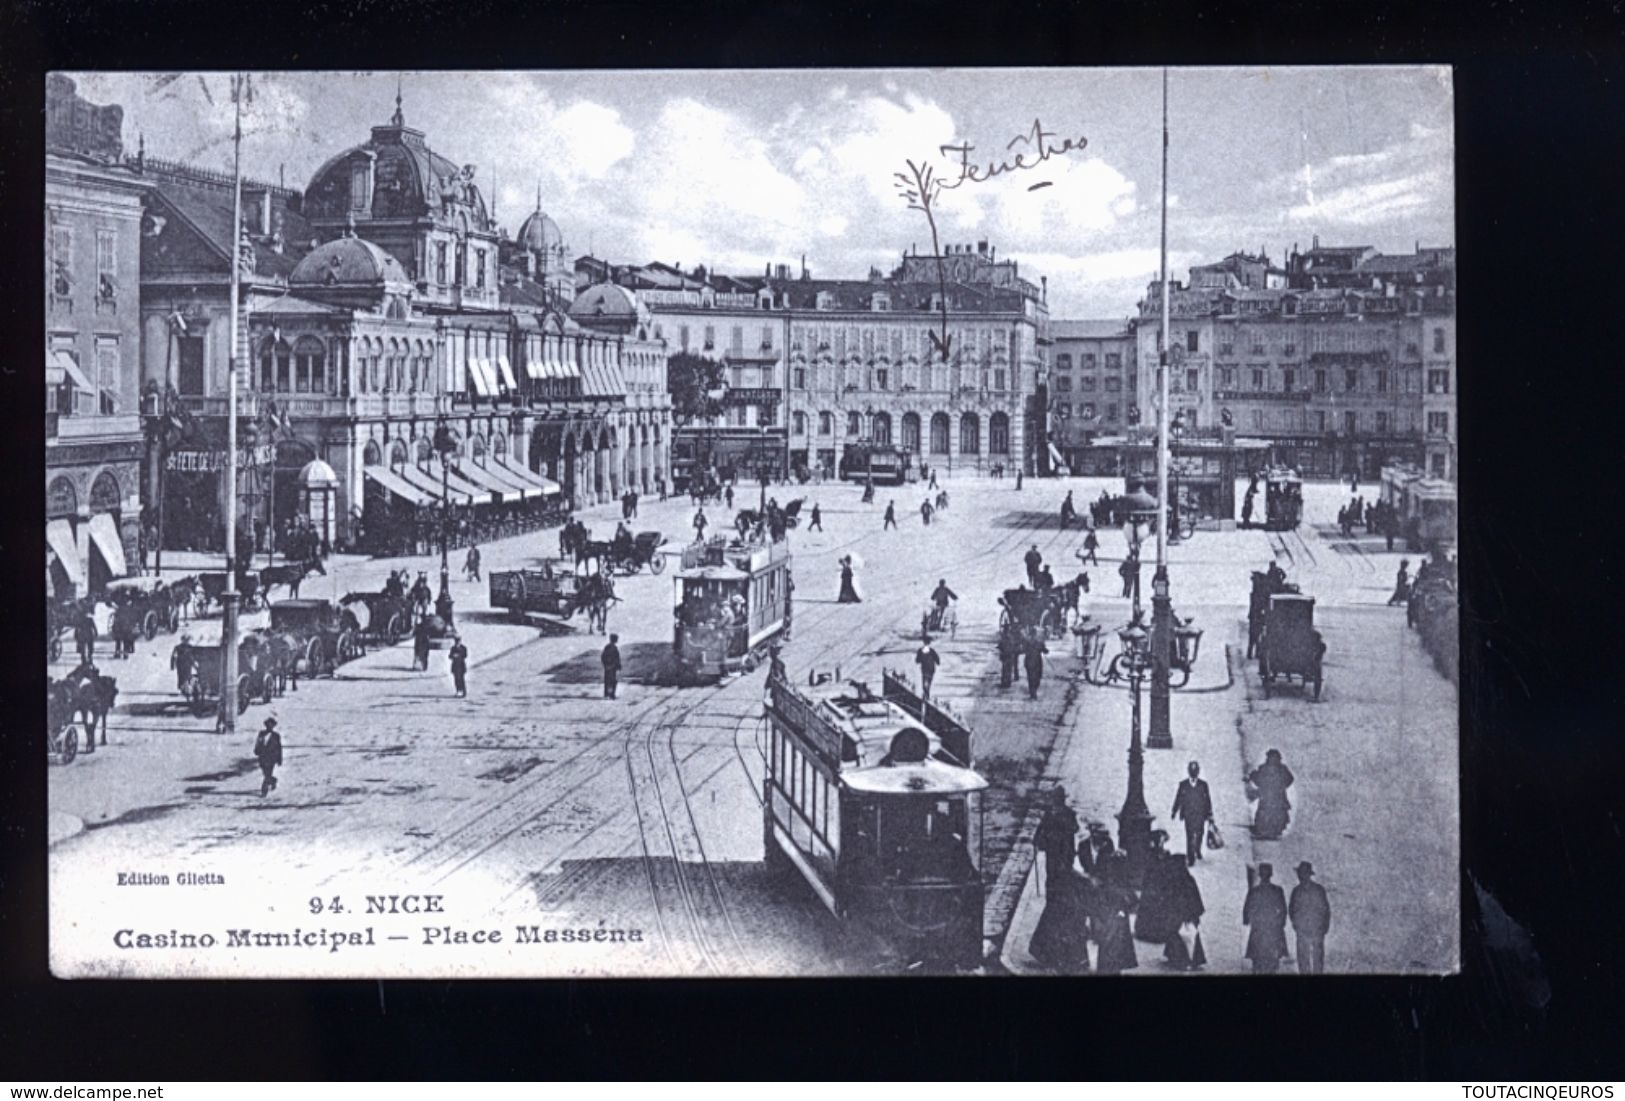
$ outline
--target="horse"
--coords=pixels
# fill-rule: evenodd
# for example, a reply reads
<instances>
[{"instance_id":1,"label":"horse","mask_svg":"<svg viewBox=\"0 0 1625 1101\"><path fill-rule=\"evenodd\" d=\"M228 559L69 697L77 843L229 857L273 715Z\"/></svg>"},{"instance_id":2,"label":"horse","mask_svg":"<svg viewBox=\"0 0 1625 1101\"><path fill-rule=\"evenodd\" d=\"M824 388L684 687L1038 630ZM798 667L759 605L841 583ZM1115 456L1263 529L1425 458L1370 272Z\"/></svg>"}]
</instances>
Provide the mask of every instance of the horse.
<instances>
[{"instance_id":1,"label":"horse","mask_svg":"<svg viewBox=\"0 0 1625 1101\"><path fill-rule=\"evenodd\" d=\"M85 749L86 753L95 752L97 727L101 728L101 745L107 745L107 717L114 707L118 693L117 679L103 675L92 665L79 665L57 684L65 687L73 711L79 714L86 729L87 743Z\"/></svg>"},{"instance_id":2,"label":"horse","mask_svg":"<svg viewBox=\"0 0 1625 1101\"><path fill-rule=\"evenodd\" d=\"M605 575L595 574L583 580L580 592L580 603L587 611L589 632L605 633L607 629L607 617L610 605L620 600L615 595L612 580Z\"/></svg>"},{"instance_id":3,"label":"horse","mask_svg":"<svg viewBox=\"0 0 1625 1101\"><path fill-rule=\"evenodd\" d=\"M296 563L288 563L278 566L266 567L259 572L259 592L262 599L269 601L270 591L274 586L283 585L289 587L291 599L298 599L301 584L305 577L313 573L325 576L326 572L320 557L315 557Z\"/></svg>"},{"instance_id":4,"label":"horse","mask_svg":"<svg viewBox=\"0 0 1625 1101\"><path fill-rule=\"evenodd\" d=\"M259 633L264 640L263 647L267 663L265 671L268 689L278 696L284 695L290 686L296 692L300 664L304 657L299 638L286 632L263 631Z\"/></svg>"},{"instance_id":5,"label":"horse","mask_svg":"<svg viewBox=\"0 0 1625 1101\"><path fill-rule=\"evenodd\" d=\"M171 602L188 621L192 618L194 607L200 593L197 576L191 575L176 581L168 586Z\"/></svg>"}]
</instances>

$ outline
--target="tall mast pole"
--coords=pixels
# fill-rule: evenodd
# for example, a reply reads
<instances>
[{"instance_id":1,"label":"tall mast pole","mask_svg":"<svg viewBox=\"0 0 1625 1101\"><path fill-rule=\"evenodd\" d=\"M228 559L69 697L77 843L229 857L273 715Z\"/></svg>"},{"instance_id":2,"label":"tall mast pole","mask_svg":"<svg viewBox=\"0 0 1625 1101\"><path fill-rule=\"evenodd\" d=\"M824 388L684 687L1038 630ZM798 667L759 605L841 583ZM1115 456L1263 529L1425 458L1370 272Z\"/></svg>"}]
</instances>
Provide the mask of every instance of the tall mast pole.
<instances>
[{"instance_id":1,"label":"tall mast pole","mask_svg":"<svg viewBox=\"0 0 1625 1101\"><path fill-rule=\"evenodd\" d=\"M231 77L234 108L233 161L233 213L230 248L231 254L226 465L227 495L226 520L226 587L223 594L222 657L223 666L220 690L220 730L228 736L235 735L238 706L238 606L237 571L241 564L237 560L236 526L238 501L237 404L239 342L241 338L239 318L242 204L240 155L241 141L241 108L246 79L241 73Z\"/></svg>"},{"instance_id":2,"label":"tall mast pole","mask_svg":"<svg viewBox=\"0 0 1625 1101\"><path fill-rule=\"evenodd\" d=\"M1170 670L1173 641L1173 622L1167 566L1167 528L1171 514L1168 497L1170 447L1169 374L1172 361L1170 287L1167 265L1168 91L1168 69L1163 69L1162 136L1161 231L1160 245L1162 288L1161 347L1158 361L1157 398L1157 485L1156 568L1153 580L1151 660L1150 719L1146 742L1147 748L1173 748L1170 719Z\"/></svg>"}]
</instances>

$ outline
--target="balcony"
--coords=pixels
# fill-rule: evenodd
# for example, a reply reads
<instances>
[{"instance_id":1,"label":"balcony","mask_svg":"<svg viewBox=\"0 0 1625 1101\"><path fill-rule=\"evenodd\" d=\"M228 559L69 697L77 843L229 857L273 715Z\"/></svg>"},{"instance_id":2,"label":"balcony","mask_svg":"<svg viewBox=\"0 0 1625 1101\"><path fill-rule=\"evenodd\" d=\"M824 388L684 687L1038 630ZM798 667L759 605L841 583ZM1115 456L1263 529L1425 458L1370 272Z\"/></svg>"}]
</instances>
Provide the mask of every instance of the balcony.
<instances>
[{"instance_id":1,"label":"balcony","mask_svg":"<svg viewBox=\"0 0 1625 1101\"><path fill-rule=\"evenodd\" d=\"M125 436L142 436L141 420L138 414L106 416L96 415L80 415L65 417L56 420L55 438L63 441ZM58 414L50 413L48 417L48 427L52 418L57 418Z\"/></svg>"}]
</instances>

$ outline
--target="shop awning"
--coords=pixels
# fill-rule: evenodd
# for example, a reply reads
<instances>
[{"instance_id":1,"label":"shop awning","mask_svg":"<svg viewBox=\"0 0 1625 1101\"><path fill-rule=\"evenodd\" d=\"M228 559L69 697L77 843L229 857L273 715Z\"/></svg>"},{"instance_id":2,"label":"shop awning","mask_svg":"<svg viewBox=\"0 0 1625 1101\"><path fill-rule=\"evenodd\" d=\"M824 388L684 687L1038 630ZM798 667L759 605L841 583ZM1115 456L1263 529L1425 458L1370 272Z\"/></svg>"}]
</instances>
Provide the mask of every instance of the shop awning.
<instances>
[{"instance_id":1,"label":"shop awning","mask_svg":"<svg viewBox=\"0 0 1625 1101\"><path fill-rule=\"evenodd\" d=\"M507 488L521 492L525 499L533 499L540 495L539 488L523 480L511 471L498 458L490 457L480 469L488 479L492 480Z\"/></svg>"},{"instance_id":2,"label":"shop awning","mask_svg":"<svg viewBox=\"0 0 1625 1101\"><path fill-rule=\"evenodd\" d=\"M1052 461L1056 466L1065 468L1067 464L1056 445L1053 442L1049 444L1049 449Z\"/></svg>"},{"instance_id":3,"label":"shop awning","mask_svg":"<svg viewBox=\"0 0 1625 1101\"><path fill-rule=\"evenodd\" d=\"M467 362L467 372L471 386L479 396L490 397L495 397L495 389L492 376L487 373L488 369L484 360L471 358Z\"/></svg>"},{"instance_id":4,"label":"shop awning","mask_svg":"<svg viewBox=\"0 0 1625 1101\"><path fill-rule=\"evenodd\" d=\"M554 360L552 366L556 378L580 378L581 374L577 366L573 361L563 360Z\"/></svg>"},{"instance_id":5,"label":"shop awning","mask_svg":"<svg viewBox=\"0 0 1625 1101\"><path fill-rule=\"evenodd\" d=\"M431 503L437 503L442 499L440 480L437 476L431 476L426 470L410 463L391 469L394 474L424 494Z\"/></svg>"},{"instance_id":6,"label":"shop awning","mask_svg":"<svg viewBox=\"0 0 1625 1101\"><path fill-rule=\"evenodd\" d=\"M534 380L543 380L547 378L546 370L547 364L545 360L538 358L526 358L525 367L527 376Z\"/></svg>"},{"instance_id":7,"label":"shop awning","mask_svg":"<svg viewBox=\"0 0 1625 1101\"><path fill-rule=\"evenodd\" d=\"M505 356L500 356L494 361L502 382L511 391L515 391L519 388L510 364Z\"/></svg>"},{"instance_id":8,"label":"shop awning","mask_svg":"<svg viewBox=\"0 0 1625 1101\"><path fill-rule=\"evenodd\" d=\"M89 531L92 543L101 554L113 576L122 578L127 572L123 544L113 517L108 513L99 513L91 517Z\"/></svg>"},{"instance_id":9,"label":"shop awning","mask_svg":"<svg viewBox=\"0 0 1625 1101\"><path fill-rule=\"evenodd\" d=\"M55 554L72 583L78 588L83 588L83 575L77 547L71 526L65 518L48 521L46 529L47 544Z\"/></svg>"},{"instance_id":10,"label":"shop awning","mask_svg":"<svg viewBox=\"0 0 1625 1101\"><path fill-rule=\"evenodd\" d=\"M494 492L498 494L503 502L522 501L523 493L502 481L493 477L477 464L469 461L456 468L453 472L469 483L483 488L487 494Z\"/></svg>"},{"instance_id":11,"label":"shop awning","mask_svg":"<svg viewBox=\"0 0 1625 1101\"><path fill-rule=\"evenodd\" d=\"M544 494L556 494L562 492L559 484L537 473L532 472L512 462L505 457L497 461L501 466L524 484L532 486Z\"/></svg>"},{"instance_id":12,"label":"shop awning","mask_svg":"<svg viewBox=\"0 0 1625 1101\"><path fill-rule=\"evenodd\" d=\"M66 369L55 362L55 357L48 353L45 360L45 378L48 386L56 386L62 384L66 378Z\"/></svg>"},{"instance_id":13,"label":"shop awning","mask_svg":"<svg viewBox=\"0 0 1625 1101\"><path fill-rule=\"evenodd\" d=\"M365 476L396 496L415 506L431 504L435 498L417 487L390 469L380 466L367 466L363 468Z\"/></svg>"},{"instance_id":14,"label":"shop awning","mask_svg":"<svg viewBox=\"0 0 1625 1101\"><path fill-rule=\"evenodd\" d=\"M453 466L445 477L445 483L455 497L465 497L473 504L490 503L490 490L474 483L459 474L457 467Z\"/></svg>"},{"instance_id":15,"label":"shop awning","mask_svg":"<svg viewBox=\"0 0 1625 1101\"><path fill-rule=\"evenodd\" d=\"M47 364L47 375L48 379L53 365L69 378L78 389L91 393L96 393L96 387L84 373L72 356L64 351L58 350L53 353Z\"/></svg>"}]
</instances>

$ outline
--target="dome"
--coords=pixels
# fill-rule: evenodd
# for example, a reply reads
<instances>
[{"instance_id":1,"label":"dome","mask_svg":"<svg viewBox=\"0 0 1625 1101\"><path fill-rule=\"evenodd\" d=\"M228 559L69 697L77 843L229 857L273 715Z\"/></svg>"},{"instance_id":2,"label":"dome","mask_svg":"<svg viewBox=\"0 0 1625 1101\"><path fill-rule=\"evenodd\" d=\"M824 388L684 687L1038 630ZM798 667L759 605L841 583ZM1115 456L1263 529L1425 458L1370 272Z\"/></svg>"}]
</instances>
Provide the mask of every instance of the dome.
<instances>
[{"instance_id":1,"label":"dome","mask_svg":"<svg viewBox=\"0 0 1625 1101\"><path fill-rule=\"evenodd\" d=\"M602 283L593 286L582 292L573 302L569 312L573 317L589 319L594 318L610 318L637 319L640 315L640 303L632 291L614 284Z\"/></svg>"},{"instance_id":2,"label":"dome","mask_svg":"<svg viewBox=\"0 0 1625 1101\"><path fill-rule=\"evenodd\" d=\"M547 215L539 209L526 218L518 231L517 244L529 250L545 254L551 253L563 244L563 235L557 224Z\"/></svg>"},{"instance_id":3,"label":"dome","mask_svg":"<svg viewBox=\"0 0 1625 1101\"><path fill-rule=\"evenodd\" d=\"M399 262L381 247L357 237L343 237L317 247L300 260L289 277L289 286L368 286L394 284L410 287L411 280Z\"/></svg>"},{"instance_id":4,"label":"dome","mask_svg":"<svg viewBox=\"0 0 1625 1101\"><path fill-rule=\"evenodd\" d=\"M325 487L336 487L339 482L338 477L330 465L320 459L316 459L305 465L298 474L298 484L302 487L310 488Z\"/></svg>"}]
</instances>

